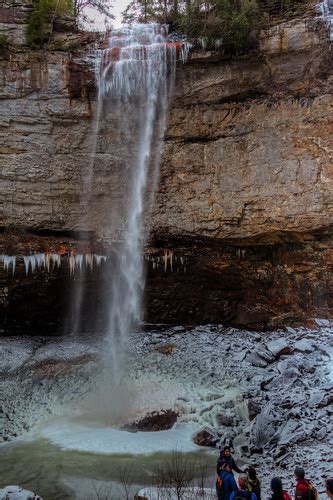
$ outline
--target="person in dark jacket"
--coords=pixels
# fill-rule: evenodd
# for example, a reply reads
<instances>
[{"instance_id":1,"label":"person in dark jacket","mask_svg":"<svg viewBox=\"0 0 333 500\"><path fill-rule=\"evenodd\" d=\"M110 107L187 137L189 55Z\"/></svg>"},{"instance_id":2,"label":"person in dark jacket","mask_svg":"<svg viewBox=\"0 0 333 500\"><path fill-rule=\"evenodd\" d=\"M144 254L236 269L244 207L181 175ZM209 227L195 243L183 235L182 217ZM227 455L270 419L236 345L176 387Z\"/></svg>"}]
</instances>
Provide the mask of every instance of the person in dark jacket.
<instances>
[{"instance_id":1,"label":"person in dark jacket","mask_svg":"<svg viewBox=\"0 0 333 500\"><path fill-rule=\"evenodd\" d=\"M328 499L333 500L333 478L328 478L326 481L326 493Z\"/></svg>"},{"instance_id":2,"label":"person in dark jacket","mask_svg":"<svg viewBox=\"0 0 333 500\"><path fill-rule=\"evenodd\" d=\"M230 500L257 500L255 493L251 493L249 490L248 485L248 478L246 474L240 474L238 478L238 489L231 494L230 496Z\"/></svg>"},{"instance_id":3,"label":"person in dark jacket","mask_svg":"<svg viewBox=\"0 0 333 500\"><path fill-rule=\"evenodd\" d=\"M290 496L287 492L283 490L282 482L280 478L278 477L273 477L271 481L271 485L272 495L266 500L291 500Z\"/></svg>"},{"instance_id":4,"label":"person in dark jacket","mask_svg":"<svg viewBox=\"0 0 333 500\"><path fill-rule=\"evenodd\" d=\"M261 500L261 483L258 477L257 476L255 468L253 466L249 466L247 469L249 491L256 494L257 500Z\"/></svg>"},{"instance_id":5,"label":"person in dark jacket","mask_svg":"<svg viewBox=\"0 0 333 500\"><path fill-rule=\"evenodd\" d=\"M231 454L231 450L230 446L224 446L223 451L221 451L217 464L217 475L223 469L226 464L230 467L231 471L234 471L238 473L242 473L243 471L238 467L233 458Z\"/></svg>"},{"instance_id":6,"label":"person in dark jacket","mask_svg":"<svg viewBox=\"0 0 333 500\"><path fill-rule=\"evenodd\" d=\"M237 490L237 484L235 480L231 469L229 465L225 465L224 469L219 473L217 482L216 487L217 492L217 496L219 500L230 500L230 496L232 492Z\"/></svg>"}]
</instances>

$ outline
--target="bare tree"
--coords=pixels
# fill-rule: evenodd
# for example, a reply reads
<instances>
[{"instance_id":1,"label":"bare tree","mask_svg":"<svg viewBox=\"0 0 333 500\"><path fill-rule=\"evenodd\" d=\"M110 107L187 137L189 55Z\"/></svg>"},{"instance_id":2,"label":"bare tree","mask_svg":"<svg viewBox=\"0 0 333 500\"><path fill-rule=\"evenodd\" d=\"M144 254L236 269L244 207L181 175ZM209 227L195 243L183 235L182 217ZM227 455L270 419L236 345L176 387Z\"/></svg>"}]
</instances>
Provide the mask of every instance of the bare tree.
<instances>
[{"instance_id":1,"label":"bare tree","mask_svg":"<svg viewBox=\"0 0 333 500\"><path fill-rule=\"evenodd\" d=\"M167 490L176 495L177 499L179 500L183 497L184 492L192 483L195 477L195 461L179 451L173 451L171 458L162 465L156 467L155 472L156 486L160 488L162 491L163 498L167 498Z\"/></svg>"},{"instance_id":2,"label":"bare tree","mask_svg":"<svg viewBox=\"0 0 333 500\"><path fill-rule=\"evenodd\" d=\"M113 3L113 0L73 0L73 13L76 19L85 22L89 21L88 20L87 12L86 14L87 9L91 9L97 12L103 16L106 20L110 20L115 19L111 11Z\"/></svg>"},{"instance_id":3,"label":"bare tree","mask_svg":"<svg viewBox=\"0 0 333 500\"><path fill-rule=\"evenodd\" d=\"M127 465L120 467L118 476L119 478L120 488L119 488L122 493L122 498L127 499L125 500L130 500L131 497L130 492L131 488L133 485L133 465L131 464L127 464Z\"/></svg>"}]
</instances>

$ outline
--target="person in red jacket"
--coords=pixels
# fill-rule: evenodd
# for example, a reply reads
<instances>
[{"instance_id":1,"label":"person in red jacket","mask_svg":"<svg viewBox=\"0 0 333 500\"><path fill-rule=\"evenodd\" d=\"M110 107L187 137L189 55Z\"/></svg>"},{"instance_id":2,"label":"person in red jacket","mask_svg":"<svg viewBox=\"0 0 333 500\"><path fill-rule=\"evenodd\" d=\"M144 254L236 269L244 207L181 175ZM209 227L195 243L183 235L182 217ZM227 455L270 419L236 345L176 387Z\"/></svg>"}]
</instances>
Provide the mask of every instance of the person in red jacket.
<instances>
[{"instance_id":1,"label":"person in red jacket","mask_svg":"<svg viewBox=\"0 0 333 500\"><path fill-rule=\"evenodd\" d=\"M296 482L295 496L295 500L312 500L317 498L317 491L309 480L305 479L305 472L302 467L296 466L294 474L295 474Z\"/></svg>"}]
</instances>

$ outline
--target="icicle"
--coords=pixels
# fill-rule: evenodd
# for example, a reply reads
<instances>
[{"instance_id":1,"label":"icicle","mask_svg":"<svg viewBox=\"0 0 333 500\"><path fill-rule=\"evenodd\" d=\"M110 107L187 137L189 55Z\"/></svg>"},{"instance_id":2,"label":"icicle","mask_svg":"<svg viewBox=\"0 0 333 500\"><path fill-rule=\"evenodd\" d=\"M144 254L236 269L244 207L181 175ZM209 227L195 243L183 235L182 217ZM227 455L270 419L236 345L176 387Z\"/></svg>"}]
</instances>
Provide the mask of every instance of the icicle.
<instances>
[{"instance_id":1,"label":"icicle","mask_svg":"<svg viewBox=\"0 0 333 500\"><path fill-rule=\"evenodd\" d=\"M184 263L184 261L183 257L180 257L180 260L182 266Z\"/></svg>"},{"instance_id":2,"label":"icicle","mask_svg":"<svg viewBox=\"0 0 333 500\"><path fill-rule=\"evenodd\" d=\"M165 274L167 271L168 261L170 264L171 274L173 271L173 251L171 250L166 249L165 251L164 249L164 255L163 259L164 261L164 268Z\"/></svg>"},{"instance_id":3,"label":"icicle","mask_svg":"<svg viewBox=\"0 0 333 500\"><path fill-rule=\"evenodd\" d=\"M45 270L46 264L45 253L37 253L35 257L38 269L39 268L44 268Z\"/></svg>"},{"instance_id":4,"label":"icicle","mask_svg":"<svg viewBox=\"0 0 333 500\"><path fill-rule=\"evenodd\" d=\"M14 276L16 265L16 256L11 256L5 255L4 254L3 259L4 268L8 273L10 265L12 265L12 273Z\"/></svg>"},{"instance_id":5,"label":"icicle","mask_svg":"<svg viewBox=\"0 0 333 500\"><path fill-rule=\"evenodd\" d=\"M50 271L50 261L51 257L50 253L46 253L45 256L45 266L48 272Z\"/></svg>"},{"instance_id":6,"label":"icicle","mask_svg":"<svg viewBox=\"0 0 333 500\"><path fill-rule=\"evenodd\" d=\"M30 263L30 256L24 256L23 258L25 267L26 275L28 275Z\"/></svg>"},{"instance_id":7,"label":"icicle","mask_svg":"<svg viewBox=\"0 0 333 500\"><path fill-rule=\"evenodd\" d=\"M75 268L75 257L72 252L69 257L69 261L70 275L74 274Z\"/></svg>"},{"instance_id":8,"label":"icicle","mask_svg":"<svg viewBox=\"0 0 333 500\"><path fill-rule=\"evenodd\" d=\"M86 266L90 266L89 267L92 271L93 267L93 254L89 253L90 254L85 254L85 260Z\"/></svg>"},{"instance_id":9,"label":"icicle","mask_svg":"<svg viewBox=\"0 0 333 500\"><path fill-rule=\"evenodd\" d=\"M157 262L153 261L153 269L157 268L156 267L156 263Z\"/></svg>"},{"instance_id":10,"label":"icicle","mask_svg":"<svg viewBox=\"0 0 333 500\"><path fill-rule=\"evenodd\" d=\"M108 259L107 258L106 256L94 254L94 258L98 267L100 266L102 261L104 262Z\"/></svg>"},{"instance_id":11,"label":"icicle","mask_svg":"<svg viewBox=\"0 0 333 500\"><path fill-rule=\"evenodd\" d=\"M37 262L36 257L35 255L31 256L30 257L30 261L31 269L32 273L34 273L36 269Z\"/></svg>"},{"instance_id":12,"label":"icicle","mask_svg":"<svg viewBox=\"0 0 333 500\"><path fill-rule=\"evenodd\" d=\"M54 253L51 254L51 258L53 265L53 270L55 266L56 264L58 268L61 266L61 258L60 254Z\"/></svg>"},{"instance_id":13,"label":"icicle","mask_svg":"<svg viewBox=\"0 0 333 500\"><path fill-rule=\"evenodd\" d=\"M77 254L75 257L75 266L77 266L81 272L82 269L83 261L83 255L81 254Z\"/></svg>"}]
</instances>

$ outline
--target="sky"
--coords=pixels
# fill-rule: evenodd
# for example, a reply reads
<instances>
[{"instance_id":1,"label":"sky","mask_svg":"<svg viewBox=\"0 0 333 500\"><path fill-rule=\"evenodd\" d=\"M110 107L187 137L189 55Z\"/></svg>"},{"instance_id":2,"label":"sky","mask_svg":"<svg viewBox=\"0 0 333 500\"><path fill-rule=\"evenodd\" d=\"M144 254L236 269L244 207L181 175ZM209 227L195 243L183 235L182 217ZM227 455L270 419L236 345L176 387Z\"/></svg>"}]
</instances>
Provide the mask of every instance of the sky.
<instances>
[{"instance_id":1,"label":"sky","mask_svg":"<svg viewBox=\"0 0 333 500\"><path fill-rule=\"evenodd\" d=\"M112 12L115 17L113 24L114 27L121 27L121 15L122 13L130 2L130 0L113 0L113 5ZM86 9L86 14L94 21L93 26L89 29L105 30L105 25L103 16L91 9Z\"/></svg>"}]
</instances>

